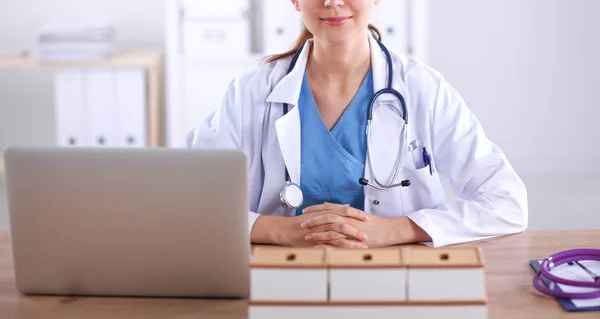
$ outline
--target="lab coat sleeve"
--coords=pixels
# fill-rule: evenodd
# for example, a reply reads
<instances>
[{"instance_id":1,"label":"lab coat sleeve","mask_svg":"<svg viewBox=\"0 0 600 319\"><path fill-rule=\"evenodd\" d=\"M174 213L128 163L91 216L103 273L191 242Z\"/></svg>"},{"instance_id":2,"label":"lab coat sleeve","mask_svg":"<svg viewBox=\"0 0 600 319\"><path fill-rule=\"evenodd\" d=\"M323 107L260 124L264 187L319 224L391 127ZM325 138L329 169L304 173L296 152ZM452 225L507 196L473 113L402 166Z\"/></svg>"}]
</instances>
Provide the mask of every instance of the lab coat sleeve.
<instances>
[{"instance_id":1,"label":"lab coat sleeve","mask_svg":"<svg viewBox=\"0 0 600 319\"><path fill-rule=\"evenodd\" d=\"M231 82L217 110L209 116L199 125L194 129L187 133L182 143L180 146L188 148L234 148L243 150L242 135L242 113L239 88L235 80ZM257 212L248 211L248 218L249 234L256 220L260 216Z\"/></svg>"},{"instance_id":2,"label":"lab coat sleeve","mask_svg":"<svg viewBox=\"0 0 600 319\"><path fill-rule=\"evenodd\" d=\"M487 138L479 122L458 93L441 76L432 116L431 138L434 166L440 174L447 178L457 199L445 203L438 207L420 210L407 216L431 236L432 242L424 244L436 247L478 240L520 232L526 229L528 222L527 192L524 184L509 163L502 151Z\"/></svg>"}]
</instances>

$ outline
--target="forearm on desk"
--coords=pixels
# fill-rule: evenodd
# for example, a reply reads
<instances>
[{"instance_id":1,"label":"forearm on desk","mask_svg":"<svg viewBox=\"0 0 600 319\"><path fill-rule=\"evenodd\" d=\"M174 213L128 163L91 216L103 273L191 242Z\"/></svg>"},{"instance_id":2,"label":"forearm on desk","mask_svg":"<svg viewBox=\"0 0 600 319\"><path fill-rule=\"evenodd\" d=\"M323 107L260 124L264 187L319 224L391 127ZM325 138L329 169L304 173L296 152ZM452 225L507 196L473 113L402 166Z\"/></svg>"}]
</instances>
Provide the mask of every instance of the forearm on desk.
<instances>
[{"instance_id":1,"label":"forearm on desk","mask_svg":"<svg viewBox=\"0 0 600 319\"><path fill-rule=\"evenodd\" d=\"M420 227L409 218L404 216L402 217L394 217L388 219L390 227L388 228L388 232L389 240L393 245L400 244L431 241L431 237Z\"/></svg>"},{"instance_id":2,"label":"forearm on desk","mask_svg":"<svg viewBox=\"0 0 600 319\"><path fill-rule=\"evenodd\" d=\"M268 216L262 215L257 218L252 227L250 234L251 242L255 244L296 245L301 244L293 240L296 238L303 238L308 231L303 229L299 225L295 229L292 224L292 218L280 216ZM387 218L387 223L388 227L384 230L385 236L384 242L388 245L419 242L426 242L431 240L430 236L422 229L410 219L406 217Z\"/></svg>"},{"instance_id":3,"label":"forearm on desk","mask_svg":"<svg viewBox=\"0 0 600 319\"><path fill-rule=\"evenodd\" d=\"M289 235L283 229L289 220L289 217L277 216L269 216L261 215L255 221L250 233L251 242L255 244L264 244L287 245L289 241ZM303 231L298 224L298 232Z\"/></svg>"}]
</instances>

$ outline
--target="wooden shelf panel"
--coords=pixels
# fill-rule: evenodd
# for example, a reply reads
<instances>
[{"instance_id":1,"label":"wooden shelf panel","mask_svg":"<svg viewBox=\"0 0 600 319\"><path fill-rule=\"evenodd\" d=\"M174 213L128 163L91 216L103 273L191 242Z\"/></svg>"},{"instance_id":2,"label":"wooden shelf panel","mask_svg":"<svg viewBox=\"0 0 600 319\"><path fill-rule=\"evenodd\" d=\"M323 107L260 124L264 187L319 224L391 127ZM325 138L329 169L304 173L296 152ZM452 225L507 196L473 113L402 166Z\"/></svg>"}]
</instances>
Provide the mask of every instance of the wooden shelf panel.
<instances>
[{"instance_id":1,"label":"wooden shelf panel","mask_svg":"<svg viewBox=\"0 0 600 319\"><path fill-rule=\"evenodd\" d=\"M107 68L130 67L147 67L156 64L161 58L161 53L157 51L122 51L115 53L112 57L101 60L75 61L55 62L38 61L34 56L22 54L0 54L0 68L18 68L22 69L35 68L69 68L73 67L92 68Z\"/></svg>"}]
</instances>

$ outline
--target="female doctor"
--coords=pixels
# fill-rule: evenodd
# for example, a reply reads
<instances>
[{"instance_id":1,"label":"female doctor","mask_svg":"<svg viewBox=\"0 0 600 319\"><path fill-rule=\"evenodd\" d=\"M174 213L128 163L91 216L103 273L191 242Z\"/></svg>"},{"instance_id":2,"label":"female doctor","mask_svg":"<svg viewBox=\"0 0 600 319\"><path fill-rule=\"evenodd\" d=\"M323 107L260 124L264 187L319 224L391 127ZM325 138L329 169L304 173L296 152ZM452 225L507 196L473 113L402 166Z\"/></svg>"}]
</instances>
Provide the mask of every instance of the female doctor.
<instances>
[{"instance_id":1,"label":"female doctor","mask_svg":"<svg viewBox=\"0 0 600 319\"><path fill-rule=\"evenodd\" d=\"M317 246L326 245L348 248L367 248L419 242L436 247L520 232L526 228L528 220L526 188L500 149L487 138L479 122L459 95L438 72L406 57L390 53L380 41L379 31L369 24L371 13L380 0L292 0L306 27L292 50L269 58L267 63L254 72L238 77L230 84L218 110L185 137L187 147L239 148L246 154L248 166L250 239L253 243L274 244L290 246ZM448 178L456 199L446 202L440 176Z\"/></svg>"}]
</instances>

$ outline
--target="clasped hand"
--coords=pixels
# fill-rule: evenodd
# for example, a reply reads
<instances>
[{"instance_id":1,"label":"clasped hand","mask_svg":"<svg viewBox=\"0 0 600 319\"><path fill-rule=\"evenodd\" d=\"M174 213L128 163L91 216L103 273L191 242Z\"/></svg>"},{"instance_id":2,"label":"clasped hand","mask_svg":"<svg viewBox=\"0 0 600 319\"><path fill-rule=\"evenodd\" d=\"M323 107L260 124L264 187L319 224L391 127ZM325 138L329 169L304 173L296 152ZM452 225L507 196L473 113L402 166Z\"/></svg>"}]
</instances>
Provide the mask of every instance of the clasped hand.
<instances>
[{"instance_id":1,"label":"clasped hand","mask_svg":"<svg viewBox=\"0 0 600 319\"><path fill-rule=\"evenodd\" d=\"M301 223L300 227L309 231L304 239L317 247L326 246L332 246L346 248L366 248L385 245L381 240L377 234L382 232L386 224L385 219L351 207L348 205L326 203L306 208L303 212L307 219Z\"/></svg>"}]
</instances>

